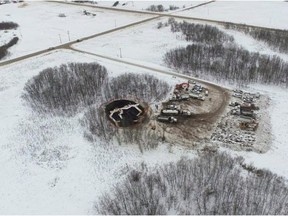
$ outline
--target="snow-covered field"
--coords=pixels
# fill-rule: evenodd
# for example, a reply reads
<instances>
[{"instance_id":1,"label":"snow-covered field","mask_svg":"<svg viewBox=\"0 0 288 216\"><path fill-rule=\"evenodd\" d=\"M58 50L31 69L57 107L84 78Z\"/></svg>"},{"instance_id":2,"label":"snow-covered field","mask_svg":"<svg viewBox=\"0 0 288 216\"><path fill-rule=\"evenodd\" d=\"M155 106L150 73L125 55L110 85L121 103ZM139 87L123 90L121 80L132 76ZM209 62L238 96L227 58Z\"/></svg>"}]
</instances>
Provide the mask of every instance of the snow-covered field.
<instances>
[{"instance_id":1,"label":"snow-covered field","mask_svg":"<svg viewBox=\"0 0 288 216\"><path fill-rule=\"evenodd\" d=\"M52 67L69 62L92 62L96 59L87 56L69 51L60 51L17 63L1 68L0 75L0 84L1 88L0 95L0 117L1 121L0 128L0 166L2 167L0 177L0 196L5 197L0 204L0 214L79 214L94 213L93 204L103 192L109 190L112 185L123 178L127 166L137 166L144 161L152 166L158 163L164 163L177 160L184 155L192 156L194 154L182 148L173 147L172 149L165 145L161 145L158 149L141 154L137 146L120 146L111 144L104 148L100 143L90 144L83 136L84 129L80 126L81 113L74 117L69 118L40 116L32 112L30 108L23 103L21 96L25 82L45 68ZM149 73L149 71L101 60L97 60L101 64L106 66L112 77L120 73L129 72ZM171 80L169 76L160 75L160 79Z\"/></svg>"},{"instance_id":2,"label":"snow-covered field","mask_svg":"<svg viewBox=\"0 0 288 216\"><path fill-rule=\"evenodd\" d=\"M84 113L80 113L73 117L49 117L36 114L25 104L21 97L25 83L43 69L70 62L92 62L96 61L107 68L111 77L127 72L156 74L151 71L67 50L60 50L15 63L0 68L0 164L1 168L0 179L0 194L2 198L0 204L0 214L91 214L96 213L93 206L103 192L109 191L113 185L124 178L128 166L137 167L143 162L147 163L151 167L178 160L183 156L194 157L194 152L183 147L171 146L162 143L157 149L141 153L137 146L119 146L112 143L106 146L96 143L92 144L83 137L84 128L78 123ZM19 4L0 5L0 19L4 21L14 21L20 25L18 30L0 38L0 46L1 39L10 37L14 33L20 36L20 40L16 46L9 50L12 54L7 58L12 58L60 44L60 37L63 43L68 41L67 30L72 40L107 30L122 25L148 18L148 16L127 14L94 9L87 7L87 11L95 12L98 16L94 17L82 15L82 7L68 6L63 4L43 2L28 2L27 6L18 9ZM77 44L75 48L116 58L120 58L120 48L122 59L132 62L165 69L162 58L166 51L175 48L185 46L189 43L182 39L180 35L171 33L169 27L157 29L157 23L161 21L166 23L167 19L161 19L96 38ZM241 155L256 166L260 168L266 168L278 174L288 178L288 172L286 167L288 150L287 142L288 138L288 98L287 89L258 85L254 85L249 88L267 95L271 98L271 105L269 113L271 115L273 140L271 150L264 154L259 154L251 152L234 152L223 148L232 154ZM236 22L279 28L287 28L287 24L284 20L283 11L287 11L288 3L284 2L264 2L258 7L258 2L221 2L217 2L183 13L185 15ZM224 31L234 36L236 43L249 50L271 55L275 54L288 61L288 55L280 54L271 50L263 43L241 33L231 30ZM128 2L127 9L141 9L157 2L139 4ZM173 84L179 81L168 76L157 74L159 78ZM108 6L111 2L105 2L100 1L99 5ZM66 18L58 17L59 13L65 13ZM183 2L173 2L173 5L180 6Z\"/></svg>"},{"instance_id":3,"label":"snow-covered field","mask_svg":"<svg viewBox=\"0 0 288 216\"><path fill-rule=\"evenodd\" d=\"M193 6L192 7L200 4L205 2L207 1L119 1L119 4L115 7L121 9L140 10L146 10L149 6L154 5L163 5L164 9L169 9L169 6L172 5L180 8L177 10L179 10ZM98 3L94 5L108 7L112 7L115 2L116 1L95 1ZM171 11L169 10L168 12L173 12L173 10Z\"/></svg>"},{"instance_id":4,"label":"snow-covered field","mask_svg":"<svg viewBox=\"0 0 288 216\"><path fill-rule=\"evenodd\" d=\"M162 29L157 29L157 22L167 22L168 19L160 19L134 27L134 28L124 30L110 34L106 36L97 37L97 38L89 40L73 45L73 47L86 51L95 53L99 53L113 57L120 58L120 48L122 59L135 61L135 60L157 65L163 65L162 60L163 55L169 50L174 48L183 47L190 43L180 38L179 34L174 34L170 31L170 27L160 28Z\"/></svg>"},{"instance_id":5,"label":"snow-covered field","mask_svg":"<svg viewBox=\"0 0 288 216\"><path fill-rule=\"evenodd\" d=\"M166 18L156 20L138 26L113 33L92 39L73 45L77 49L109 56L116 58L120 58L120 48L121 50L121 58L130 61L135 61L151 65L151 64L164 66L163 57L166 52L172 49L186 46L192 43L186 41L181 35L181 33L172 33L170 30L170 26L157 29L158 22L166 23L168 19ZM288 60L288 55L279 53L274 51L263 42L260 42L245 34L234 30L227 30L220 26L214 25L216 26L225 32L233 36L237 44L252 52L257 52L268 55L277 55L285 60ZM156 35L158 36L151 37L151 35ZM177 21L181 21L180 19L176 19ZM188 20L187 22L193 22Z\"/></svg>"},{"instance_id":6,"label":"snow-covered field","mask_svg":"<svg viewBox=\"0 0 288 216\"><path fill-rule=\"evenodd\" d=\"M82 6L82 7L57 3L47 2L29 1L22 8L20 3L16 4L6 4L0 6L0 21L11 21L19 24L19 28L14 32L20 39L16 45L9 49L10 55L5 58L9 59L21 56L64 43L88 36L135 22L151 17L150 15L126 14L119 12L114 12L87 7ZM82 13L85 8L89 12L97 14L95 16L87 16ZM0 32L0 45L2 40L8 41L7 36L5 38L5 33ZM59 17L60 13L65 14L66 17Z\"/></svg>"},{"instance_id":7,"label":"snow-covered field","mask_svg":"<svg viewBox=\"0 0 288 216\"><path fill-rule=\"evenodd\" d=\"M283 1L216 1L216 2L199 7L192 10L185 11L177 13L179 15L208 19L222 21L254 25L259 26L274 28L284 29L288 29L287 16L288 7L288 3Z\"/></svg>"}]
</instances>

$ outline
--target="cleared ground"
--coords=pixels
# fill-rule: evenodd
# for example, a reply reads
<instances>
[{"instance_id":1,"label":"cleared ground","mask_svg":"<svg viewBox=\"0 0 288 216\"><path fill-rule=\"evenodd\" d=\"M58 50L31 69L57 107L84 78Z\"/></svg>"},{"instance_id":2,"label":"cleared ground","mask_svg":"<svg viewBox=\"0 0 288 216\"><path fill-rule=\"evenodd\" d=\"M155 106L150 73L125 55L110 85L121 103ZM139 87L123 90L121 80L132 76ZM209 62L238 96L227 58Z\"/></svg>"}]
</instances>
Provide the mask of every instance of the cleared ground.
<instances>
[{"instance_id":1,"label":"cleared ground","mask_svg":"<svg viewBox=\"0 0 288 216\"><path fill-rule=\"evenodd\" d=\"M164 136L166 141L175 144L175 143L197 149L203 148L203 143L208 140L215 129L217 122L222 115L229 102L229 91L223 89L212 85L204 84L203 86L209 89L209 94L204 101L199 100L190 98L186 101L175 101L163 102L163 107L166 107L170 104L174 104L180 106L181 109L189 110L192 114L191 116L177 116L179 121L175 124L171 124L163 123L158 122L156 125L163 129L162 136Z\"/></svg>"}]
</instances>

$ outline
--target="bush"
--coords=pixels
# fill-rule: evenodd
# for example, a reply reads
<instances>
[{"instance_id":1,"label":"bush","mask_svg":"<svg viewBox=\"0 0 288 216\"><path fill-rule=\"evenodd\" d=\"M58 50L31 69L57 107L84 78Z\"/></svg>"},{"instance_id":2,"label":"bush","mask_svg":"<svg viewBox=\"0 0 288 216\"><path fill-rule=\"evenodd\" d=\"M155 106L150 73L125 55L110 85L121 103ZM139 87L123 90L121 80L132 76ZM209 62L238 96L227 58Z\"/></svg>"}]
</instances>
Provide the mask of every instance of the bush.
<instances>
[{"instance_id":1,"label":"bush","mask_svg":"<svg viewBox=\"0 0 288 216\"><path fill-rule=\"evenodd\" d=\"M169 5L169 10L176 10L180 8L178 7L173 5Z\"/></svg>"},{"instance_id":2,"label":"bush","mask_svg":"<svg viewBox=\"0 0 288 216\"><path fill-rule=\"evenodd\" d=\"M164 6L162 5L153 5L149 6L146 10L156 12L163 12L164 10Z\"/></svg>"},{"instance_id":3,"label":"bush","mask_svg":"<svg viewBox=\"0 0 288 216\"><path fill-rule=\"evenodd\" d=\"M8 53L8 49L14 45L17 44L17 43L19 39L18 37L15 37L11 39L8 43L3 45L4 46L0 46L0 60L5 57Z\"/></svg>"},{"instance_id":4,"label":"bush","mask_svg":"<svg viewBox=\"0 0 288 216\"><path fill-rule=\"evenodd\" d=\"M212 215L236 215L241 214L254 215L273 214L288 214L288 189L284 179L263 169L261 177L255 174L242 169L240 165L245 160L241 157L235 158L230 157L227 153L207 153L202 156L192 160L183 158L175 164L173 163L149 170L146 166L142 166L142 170L132 170L124 182L120 183L115 186L112 194L105 194L96 205L99 214L127 214L140 215L181 214L186 214L193 215L197 214Z\"/></svg>"},{"instance_id":5,"label":"bush","mask_svg":"<svg viewBox=\"0 0 288 216\"><path fill-rule=\"evenodd\" d=\"M1 22L0 25L0 30L9 30L18 28L20 26L16 23L12 22Z\"/></svg>"},{"instance_id":6,"label":"bush","mask_svg":"<svg viewBox=\"0 0 288 216\"><path fill-rule=\"evenodd\" d=\"M34 108L40 112L48 113L50 112L58 114L66 114L70 115L73 114L82 107L88 106L97 102L101 102L102 98L101 96L103 84L107 82L108 76L106 68L96 63L72 63L65 65L65 64L58 67L45 69L26 83L24 90L23 98Z\"/></svg>"}]
</instances>

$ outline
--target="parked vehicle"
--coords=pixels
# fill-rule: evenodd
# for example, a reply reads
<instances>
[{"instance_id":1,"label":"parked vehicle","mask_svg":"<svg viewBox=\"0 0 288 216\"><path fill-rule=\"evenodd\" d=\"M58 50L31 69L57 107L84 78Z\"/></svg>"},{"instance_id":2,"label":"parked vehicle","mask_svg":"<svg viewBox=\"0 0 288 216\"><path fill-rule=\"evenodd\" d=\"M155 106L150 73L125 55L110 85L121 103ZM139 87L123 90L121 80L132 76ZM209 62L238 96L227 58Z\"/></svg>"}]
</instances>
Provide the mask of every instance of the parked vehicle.
<instances>
[{"instance_id":1,"label":"parked vehicle","mask_svg":"<svg viewBox=\"0 0 288 216\"><path fill-rule=\"evenodd\" d=\"M240 98L241 99L242 98L242 94L236 93L232 94L233 97Z\"/></svg>"},{"instance_id":2,"label":"parked vehicle","mask_svg":"<svg viewBox=\"0 0 288 216\"><path fill-rule=\"evenodd\" d=\"M158 116L157 119L158 121L163 122L173 123L177 123L177 118L170 116Z\"/></svg>"},{"instance_id":3,"label":"parked vehicle","mask_svg":"<svg viewBox=\"0 0 288 216\"><path fill-rule=\"evenodd\" d=\"M238 94L242 94L243 92L244 91L237 89L235 89L232 91Z\"/></svg>"},{"instance_id":4,"label":"parked vehicle","mask_svg":"<svg viewBox=\"0 0 288 216\"><path fill-rule=\"evenodd\" d=\"M190 79L189 81L188 79L188 83L192 84L196 84L196 81Z\"/></svg>"},{"instance_id":5,"label":"parked vehicle","mask_svg":"<svg viewBox=\"0 0 288 216\"><path fill-rule=\"evenodd\" d=\"M182 115L187 116L191 116L192 114L190 111L186 110L182 110L181 113Z\"/></svg>"},{"instance_id":6,"label":"parked vehicle","mask_svg":"<svg viewBox=\"0 0 288 216\"><path fill-rule=\"evenodd\" d=\"M199 95L201 94L190 93L189 95L191 98L200 100L204 101L205 100L205 96Z\"/></svg>"},{"instance_id":7,"label":"parked vehicle","mask_svg":"<svg viewBox=\"0 0 288 216\"><path fill-rule=\"evenodd\" d=\"M240 111L236 109L234 109L230 111L231 115L240 115Z\"/></svg>"},{"instance_id":8,"label":"parked vehicle","mask_svg":"<svg viewBox=\"0 0 288 216\"><path fill-rule=\"evenodd\" d=\"M174 110L179 110L179 106L178 106L174 104L171 104L167 106L167 109L174 109L172 110L176 109Z\"/></svg>"},{"instance_id":9,"label":"parked vehicle","mask_svg":"<svg viewBox=\"0 0 288 216\"><path fill-rule=\"evenodd\" d=\"M230 101L229 106L234 107L239 106L237 105L241 105L237 102L231 102Z\"/></svg>"},{"instance_id":10,"label":"parked vehicle","mask_svg":"<svg viewBox=\"0 0 288 216\"><path fill-rule=\"evenodd\" d=\"M182 100L188 100L190 96L188 95L190 94L183 94L178 97Z\"/></svg>"},{"instance_id":11,"label":"parked vehicle","mask_svg":"<svg viewBox=\"0 0 288 216\"><path fill-rule=\"evenodd\" d=\"M163 109L162 111L161 109L161 114L166 115L179 115L180 111L179 110L171 109Z\"/></svg>"}]
</instances>

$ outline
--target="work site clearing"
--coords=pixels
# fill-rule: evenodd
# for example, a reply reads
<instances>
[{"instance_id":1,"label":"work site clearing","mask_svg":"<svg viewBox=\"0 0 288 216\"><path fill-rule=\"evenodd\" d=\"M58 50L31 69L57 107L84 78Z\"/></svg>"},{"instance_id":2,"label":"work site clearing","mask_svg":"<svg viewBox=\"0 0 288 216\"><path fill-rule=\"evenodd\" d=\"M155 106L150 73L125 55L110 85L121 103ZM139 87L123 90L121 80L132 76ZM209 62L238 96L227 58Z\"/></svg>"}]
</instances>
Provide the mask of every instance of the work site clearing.
<instances>
[{"instance_id":1,"label":"work site clearing","mask_svg":"<svg viewBox=\"0 0 288 216\"><path fill-rule=\"evenodd\" d=\"M240 90L229 91L228 89L223 89L213 85L196 83L195 81L190 80L185 83L176 84L175 89L168 100L159 105L155 105L155 113L151 116L150 129L156 131L163 142L183 145L195 149L207 149L207 141L212 139L212 144L209 145L209 149L214 150L221 146L230 148L234 150L254 151L259 153L263 153L269 150L269 142L271 138L271 134L263 131L270 127L270 123L263 122L263 118L270 118L262 114L267 110L268 100L267 96L260 95L259 93L247 93Z\"/></svg>"}]
</instances>

